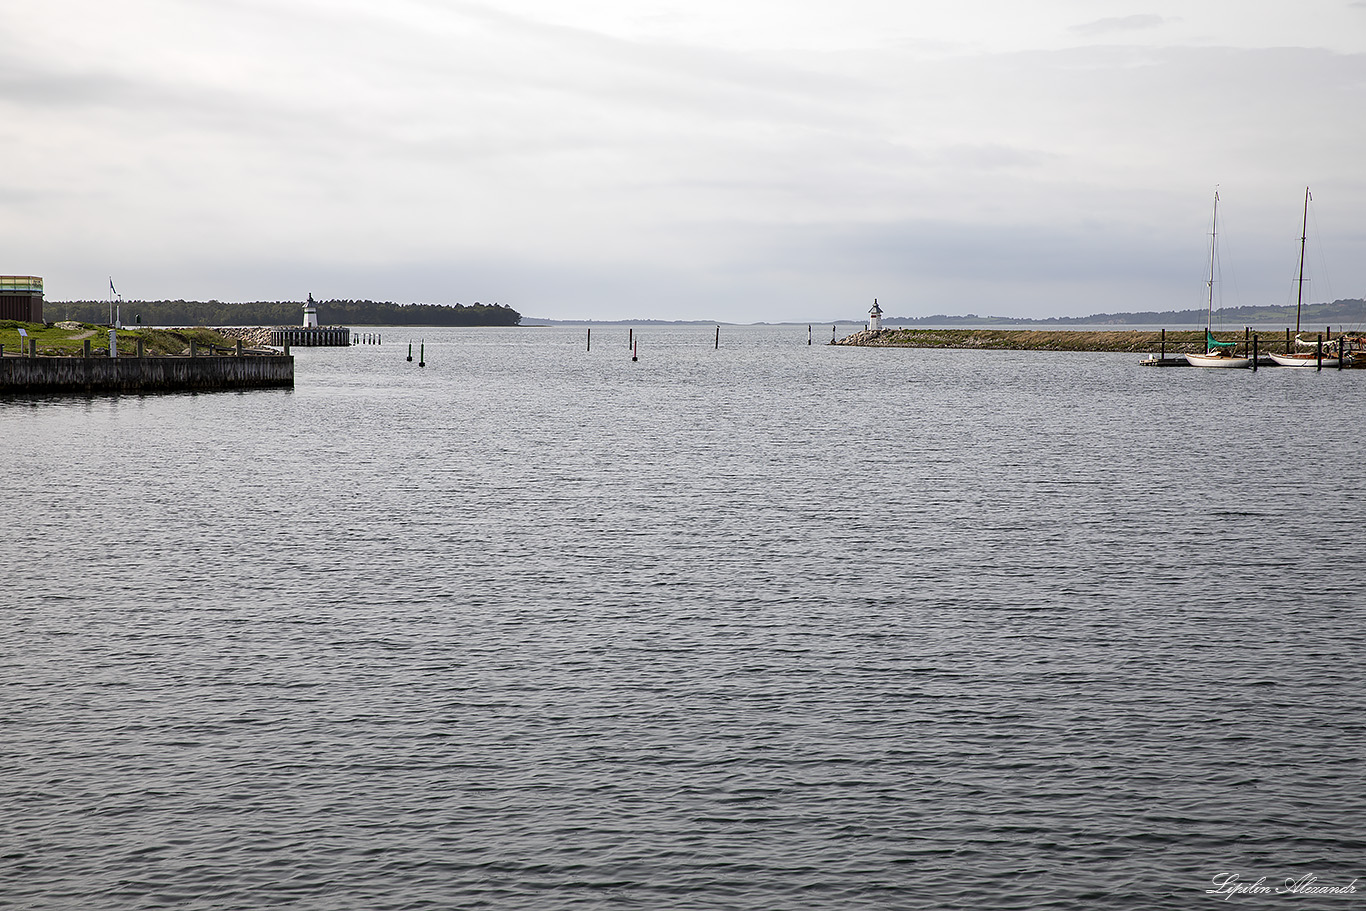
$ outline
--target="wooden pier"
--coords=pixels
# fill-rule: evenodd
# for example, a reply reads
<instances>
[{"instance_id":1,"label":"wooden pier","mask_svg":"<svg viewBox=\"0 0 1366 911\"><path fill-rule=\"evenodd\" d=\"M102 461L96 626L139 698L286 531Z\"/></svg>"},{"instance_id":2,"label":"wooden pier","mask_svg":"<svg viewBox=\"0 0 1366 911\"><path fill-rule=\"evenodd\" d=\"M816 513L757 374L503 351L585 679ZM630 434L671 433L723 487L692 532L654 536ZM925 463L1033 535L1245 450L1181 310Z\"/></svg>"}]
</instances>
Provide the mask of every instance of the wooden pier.
<instances>
[{"instance_id":1,"label":"wooden pier","mask_svg":"<svg viewBox=\"0 0 1366 911\"><path fill-rule=\"evenodd\" d=\"M327 326L325 327L277 327L271 330L269 344L274 347L350 347L353 333L349 327L341 326Z\"/></svg>"},{"instance_id":2,"label":"wooden pier","mask_svg":"<svg viewBox=\"0 0 1366 911\"><path fill-rule=\"evenodd\" d=\"M59 393L135 393L289 387L294 386L294 358L288 355L237 354L202 356L195 353L189 356L60 357L44 356L0 357L0 394Z\"/></svg>"}]
</instances>

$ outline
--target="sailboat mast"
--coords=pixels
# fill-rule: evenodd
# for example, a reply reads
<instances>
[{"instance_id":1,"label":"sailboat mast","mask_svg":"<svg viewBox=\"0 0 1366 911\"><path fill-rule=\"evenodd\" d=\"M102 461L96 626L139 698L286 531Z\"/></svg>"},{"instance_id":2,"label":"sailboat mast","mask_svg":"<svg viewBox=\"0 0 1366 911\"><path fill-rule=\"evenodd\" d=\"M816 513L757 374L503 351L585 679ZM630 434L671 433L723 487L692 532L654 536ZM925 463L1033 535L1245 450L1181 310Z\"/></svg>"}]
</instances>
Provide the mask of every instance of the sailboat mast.
<instances>
[{"instance_id":1,"label":"sailboat mast","mask_svg":"<svg viewBox=\"0 0 1366 911\"><path fill-rule=\"evenodd\" d=\"M1215 278L1215 268L1217 236L1217 215L1219 196L1216 189L1214 197L1211 241L1210 274L1208 283L1207 334L1212 330L1212 311L1213 289Z\"/></svg>"},{"instance_id":2,"label":"sailboat mast","mask_svg":"<svg viewBox=\"0 0 1366 911\"><path fill-rule=\"evenodd\" d=\"M1298 284L1297 305L1296 334L1300 331L1300 322L1304 277L1304 264L1307 235L1307 207L1310 200L1310 188L1306 187L1301 243Z\"/></svg>"}]
</instances>

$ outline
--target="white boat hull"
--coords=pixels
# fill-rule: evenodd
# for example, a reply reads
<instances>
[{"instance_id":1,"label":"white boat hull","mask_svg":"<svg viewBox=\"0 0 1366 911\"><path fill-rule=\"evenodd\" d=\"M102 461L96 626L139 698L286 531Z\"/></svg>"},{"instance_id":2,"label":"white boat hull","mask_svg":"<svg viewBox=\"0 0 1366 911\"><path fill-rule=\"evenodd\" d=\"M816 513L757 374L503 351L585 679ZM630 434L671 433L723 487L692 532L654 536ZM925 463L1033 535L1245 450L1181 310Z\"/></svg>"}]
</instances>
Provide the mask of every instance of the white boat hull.
<instances>
[{"instance_id":1,"label":"white boat hull","mask_svg":"<svg viewBox=\"0 0 1366 911\"><path fill-rule=\"evenodd\" d=\"M1187 353L1184 356L1190 366L1217 368L1247 368L1251 366L1251 358L1226 355L1204 354L1205 355Z\"/></svg>"},{"instance_id":2,"label":"white boat hull","mask_svg":"<svg viewBox=\"0 0 1366 911\"><path fill-rule=\"evenodd\" d=\"M1317 367L1320 363L1313 354L1305 355L1289 355L1268 353L1269 357L1277 364L1283 367L1312 368ZM1322 368L1337 368L1339 358L1324 356L1321 361Z\"/></svg>"}]
</instances>

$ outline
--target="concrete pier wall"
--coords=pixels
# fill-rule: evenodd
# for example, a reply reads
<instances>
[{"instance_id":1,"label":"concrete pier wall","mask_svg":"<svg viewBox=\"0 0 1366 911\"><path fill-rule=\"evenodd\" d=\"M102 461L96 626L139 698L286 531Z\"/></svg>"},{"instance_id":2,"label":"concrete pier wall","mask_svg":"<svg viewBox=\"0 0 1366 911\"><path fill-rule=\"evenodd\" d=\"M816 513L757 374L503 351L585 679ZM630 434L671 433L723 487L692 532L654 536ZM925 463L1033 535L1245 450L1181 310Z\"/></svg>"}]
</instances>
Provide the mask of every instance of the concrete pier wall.
<instances>
[{"instance_id":1,"label":"concrete pier wall","mask_svg":"<svg viewBox=\"0 0 1366 911\"><path fill-rule=\"evenodd\" d=\"M84 358L80 357L0 357L0 394L19 392L144 392L279 387L292 387L294 383L294 357L282 355L261 356Z\"/></svg>"}]
</instances>

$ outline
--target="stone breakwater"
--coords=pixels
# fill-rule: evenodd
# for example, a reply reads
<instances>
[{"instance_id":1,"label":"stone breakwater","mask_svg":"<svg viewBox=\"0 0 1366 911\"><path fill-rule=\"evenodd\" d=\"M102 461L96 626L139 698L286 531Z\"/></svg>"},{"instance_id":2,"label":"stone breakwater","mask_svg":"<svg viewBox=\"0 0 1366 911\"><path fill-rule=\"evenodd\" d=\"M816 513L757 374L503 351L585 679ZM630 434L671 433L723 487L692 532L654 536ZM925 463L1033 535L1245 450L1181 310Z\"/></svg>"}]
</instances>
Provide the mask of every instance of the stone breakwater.
<instances>
[{"instance_id":1,"label":"stone breakwater","mask_svg":"<svg viewBox=\"0 0 1366 911\"><path fill-rule=\"evenodd\" d=\"M227 327L211 327L213 331L227 338L242 341L244 347L262 349L272 347L272 335L282 327L257 327L229 326ZM182 328L175 331L187 331Z\"/></svg>"},{"instance_id":2,"label":"stone breakwater","mask_svg":"<svg viewBox=\"0 0 1366 911\"><path fill-rule=\"evenodd\" d=\"M1123 330L1110 331L955 329L885 329L863 330L830 343L836 345L872 347L945 348L961 349L1144 353L1157 353L1164 345L1162 333L1157 331ZM1164 348L1168 354L1199 353L1204 350L1204 329L1194 330L1166 331ZM1260 352L1283 351L1286 345L1282 333L1259 333ZM1223 333L1225 339L1242 341L1242 333Z\"/></svg>"},{"instance_id":3,"label":"stone breakwater","mask_svg":"<svg viewBox=\"0 0 1366 911\"><path fill-rule=\"evenodd\" d=\"M240 339L244 346L256 348L307 347L350 347L352 334L348 326L295 327L217 327L212 330L231 339Z\"/></svg>"},{"instance_id":4,"label":"stone breakwater","mask_svg":"<svg viewBox=\"0 0 1366 911\"><path fill-rule=\"evenodd\" d=\"M256 348L267 348L271 346L271 333L275 331L273 327L215 327L214 331L228 338L241 340L245 347Z\"/></svg>"}]
</instances>

